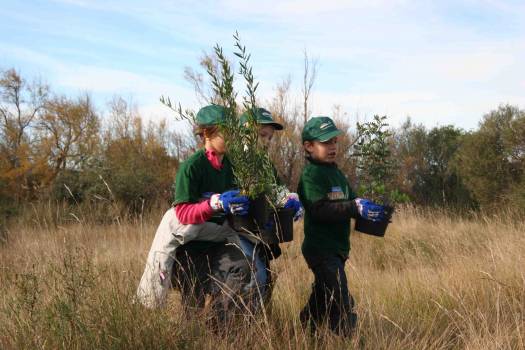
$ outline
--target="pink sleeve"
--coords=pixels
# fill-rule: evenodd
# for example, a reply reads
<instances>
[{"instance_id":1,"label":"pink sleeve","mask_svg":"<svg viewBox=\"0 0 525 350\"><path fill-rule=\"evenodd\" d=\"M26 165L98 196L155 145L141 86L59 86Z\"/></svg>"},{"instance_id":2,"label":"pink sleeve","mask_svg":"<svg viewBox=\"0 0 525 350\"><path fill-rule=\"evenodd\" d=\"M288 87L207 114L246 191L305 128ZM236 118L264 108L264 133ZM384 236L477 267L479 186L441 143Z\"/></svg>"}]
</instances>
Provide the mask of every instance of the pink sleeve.
<instances>
[{"instance_id":1,"label":"pink sleeve","mask_svg":"<svg viewBox=\"0 0 525 350\"><path fill-rule=\"evenodd\" d=\"M210 207L208 199L198 203L182 203L175 206L175 212L178 219L180 223L185 224L201 224L205 222L213 216L213 209Z\"/></svg>"}]
</instances>

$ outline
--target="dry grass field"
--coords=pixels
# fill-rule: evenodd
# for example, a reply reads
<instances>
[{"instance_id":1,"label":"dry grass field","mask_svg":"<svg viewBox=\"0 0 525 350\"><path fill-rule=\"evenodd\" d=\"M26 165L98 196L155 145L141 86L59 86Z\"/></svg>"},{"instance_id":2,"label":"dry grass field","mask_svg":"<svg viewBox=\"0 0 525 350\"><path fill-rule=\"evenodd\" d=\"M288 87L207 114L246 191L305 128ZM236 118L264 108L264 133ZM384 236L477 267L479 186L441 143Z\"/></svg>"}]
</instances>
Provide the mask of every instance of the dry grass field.
<instances>
[{"instance_id":1,"label":"dry grass field","mask_svg":"<svg viewBox=\"0 0 525 350\"><path fill-rule=\"evenodd\" d=\"M300 254L302 224L296 226L296 241L283 247L283 256L272 266L278 275L270 310L256 316L252 321L234 325L224 334L217 335L206 326L204 314L186 315L181 313L178 292L171 293L169 307L161 311L146 310L131 302L160 214L133 222L122 222L104 226L79 222L66 225L50 225L45 216L36 215L25 224L15 224L0 244L0 349L136 349L194 348L217 349L280 349L284 348L303 349L525 349L525 224L511 219L510 215L480 216L467 219L453 218L440 211L420 211L406 207L397 213L384 240L352 232L352 255L347 265L350 288L356 300L360 321L358 330L351 339L339 338L325 331L312 335L303 331L298 321L298 314L308 295L312 278Z\"/></svg>"}]
</instances>

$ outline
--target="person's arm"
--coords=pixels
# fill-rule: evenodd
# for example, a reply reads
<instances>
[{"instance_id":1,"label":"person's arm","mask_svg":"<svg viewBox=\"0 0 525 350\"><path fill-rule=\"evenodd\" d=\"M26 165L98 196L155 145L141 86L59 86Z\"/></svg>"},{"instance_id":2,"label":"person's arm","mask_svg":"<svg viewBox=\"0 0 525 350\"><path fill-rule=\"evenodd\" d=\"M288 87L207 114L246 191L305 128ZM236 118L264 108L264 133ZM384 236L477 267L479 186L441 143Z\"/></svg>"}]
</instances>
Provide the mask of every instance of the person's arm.
<instances>
[{"instance_id":1,"label":"person's arm","mask_svg":"<svg viewBox=\"0 0 525 350\"><path fill-rule=\"evenodd\" d=\"M302 176L298 190L300 198L308 213L315 221L326 223L333 223L344 222L356 217L359 215L357 205L353 199L354 195L350 193L351 200L329 200L328 193L332 187L320 173L307 173Z\"/></svg>"},{"instance_id":2,"label":"person's arm","mask_svg":"<svg viewBox=\"0 0 525 350\"><path fill-rule=\"evenodd\" d=\"M199 203L181 203L175 206L175 210L177 218L181 224L201 224L209 220L213 216L214 210L210 207L209 200L205 200Z\"/></svg>"},{"instance_id":3,"label":"person's arm","mask_svg":"<svg viewBox=\"0 0 525 350\"><path fill-rule=\"evenodd\" d=\"M350 220L350 218L355 218L359 217L359 214L357 206L354 200L348 200L332 201L328 199L323 199L312 203L310 207L311 215L316 221L328 223L333 223L344 222Z\"/></svg>"}]
</instances>

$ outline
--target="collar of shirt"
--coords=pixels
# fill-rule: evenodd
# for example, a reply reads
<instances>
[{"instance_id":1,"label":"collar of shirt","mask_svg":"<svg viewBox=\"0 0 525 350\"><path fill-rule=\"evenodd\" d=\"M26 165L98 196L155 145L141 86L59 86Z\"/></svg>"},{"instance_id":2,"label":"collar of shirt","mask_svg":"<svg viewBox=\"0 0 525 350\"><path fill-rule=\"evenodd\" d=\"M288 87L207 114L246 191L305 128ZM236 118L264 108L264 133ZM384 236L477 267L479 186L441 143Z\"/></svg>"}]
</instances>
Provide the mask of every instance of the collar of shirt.
<instances>
[{"instance_id":1,"label":"collar of shirt","mask_svg":"<svg viewBox=\"0 0 525 350\"><path fill-rule=\"evenodd\" d=\"M223 167L223 165L219 157L215 151L210 149L205 150L205 152L206 156L213 168L217 170L221 170Z\"/></svg>"}]
</instances>

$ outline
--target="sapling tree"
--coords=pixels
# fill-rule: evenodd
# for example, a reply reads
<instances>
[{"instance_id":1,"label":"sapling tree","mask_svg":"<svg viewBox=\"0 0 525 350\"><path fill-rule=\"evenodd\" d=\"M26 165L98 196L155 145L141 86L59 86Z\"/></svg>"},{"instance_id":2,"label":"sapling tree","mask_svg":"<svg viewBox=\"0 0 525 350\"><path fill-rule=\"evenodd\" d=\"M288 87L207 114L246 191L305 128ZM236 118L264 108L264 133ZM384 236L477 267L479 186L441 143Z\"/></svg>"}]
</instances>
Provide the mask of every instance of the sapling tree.
<instances>
[{"instance_id":1,"label":"sapling tree","mask_svg":"<svg viewBox=\"0 0 525 350\"><path fill-rule=\"evenodd\" d=\"M225 55L222 47L217 44L214 48L214 53L219 67L210 65L206 67L210 79L214 94L225 108L225 119L218 127L224 138L227 146L227 155L233 167L233 171L239 188L243 194L253 199L261 195L270 193L275 186L276 180L273 168L268 153L258 141L258 126L254 112L256 108L256 92L259 84L255 82L250 60L251 56L242 44L238 33L234 34L235 45L234 55L239 58L239 73L244 79L246 90L242 100L242 109L248 111L248 118L245 124L240 123L239 105L237 103L237 93L234 88L234 73L230 62ZM168 97L161 97L161 102L176 112L178 120L186 120L193 124L195 123L195 114L191 111L182 109L181 105L174 105Z\"/></svg>"},{"instance_id":2,"label":"sapling tree","mask_svg":"<svg viewBox=\"0 0 525 350\"><path fill-rule=\"evenodd\" d=\"M359 196L365 197L382 204L389 205L407 201L409 197L392 187L393 181L396 171L396 164L393 159L389 145L389 140L394 135L387 129L388 125L386 122L387 117L375 115L372 121L364 123L357 123L357 132L359 136L358 140L354 145L354 155L357 159L357 166L359 182L358 191Z\"/></svg>"},{"instance_id":3,"label":"sapling tree","mask_svg":"<svg viewBox=\"0 0 525 350\"><path fill-rule=\"evenodd\" d=\"M246 89L242 103L243 109L247 111L248 118L246 123L241 125L238 114L232 114L226 124L226 128L223 130L228 148L228 155L233 166L235 175L241 190L245 192L250 198L255 198L263 194L269 194L275 186L276 180L273 167L267 151L260 143L258 139L259 135L255 112L257 107L256 100L256 92L258 85L255 80L250 62L251 55L246 52L246 47L242 45L239 35L237 33L234 35L236 51L234 53L239 59L239 74L244 78ZM222 58L218 56L221 63Z\"/></svg>"}]
</instances>

